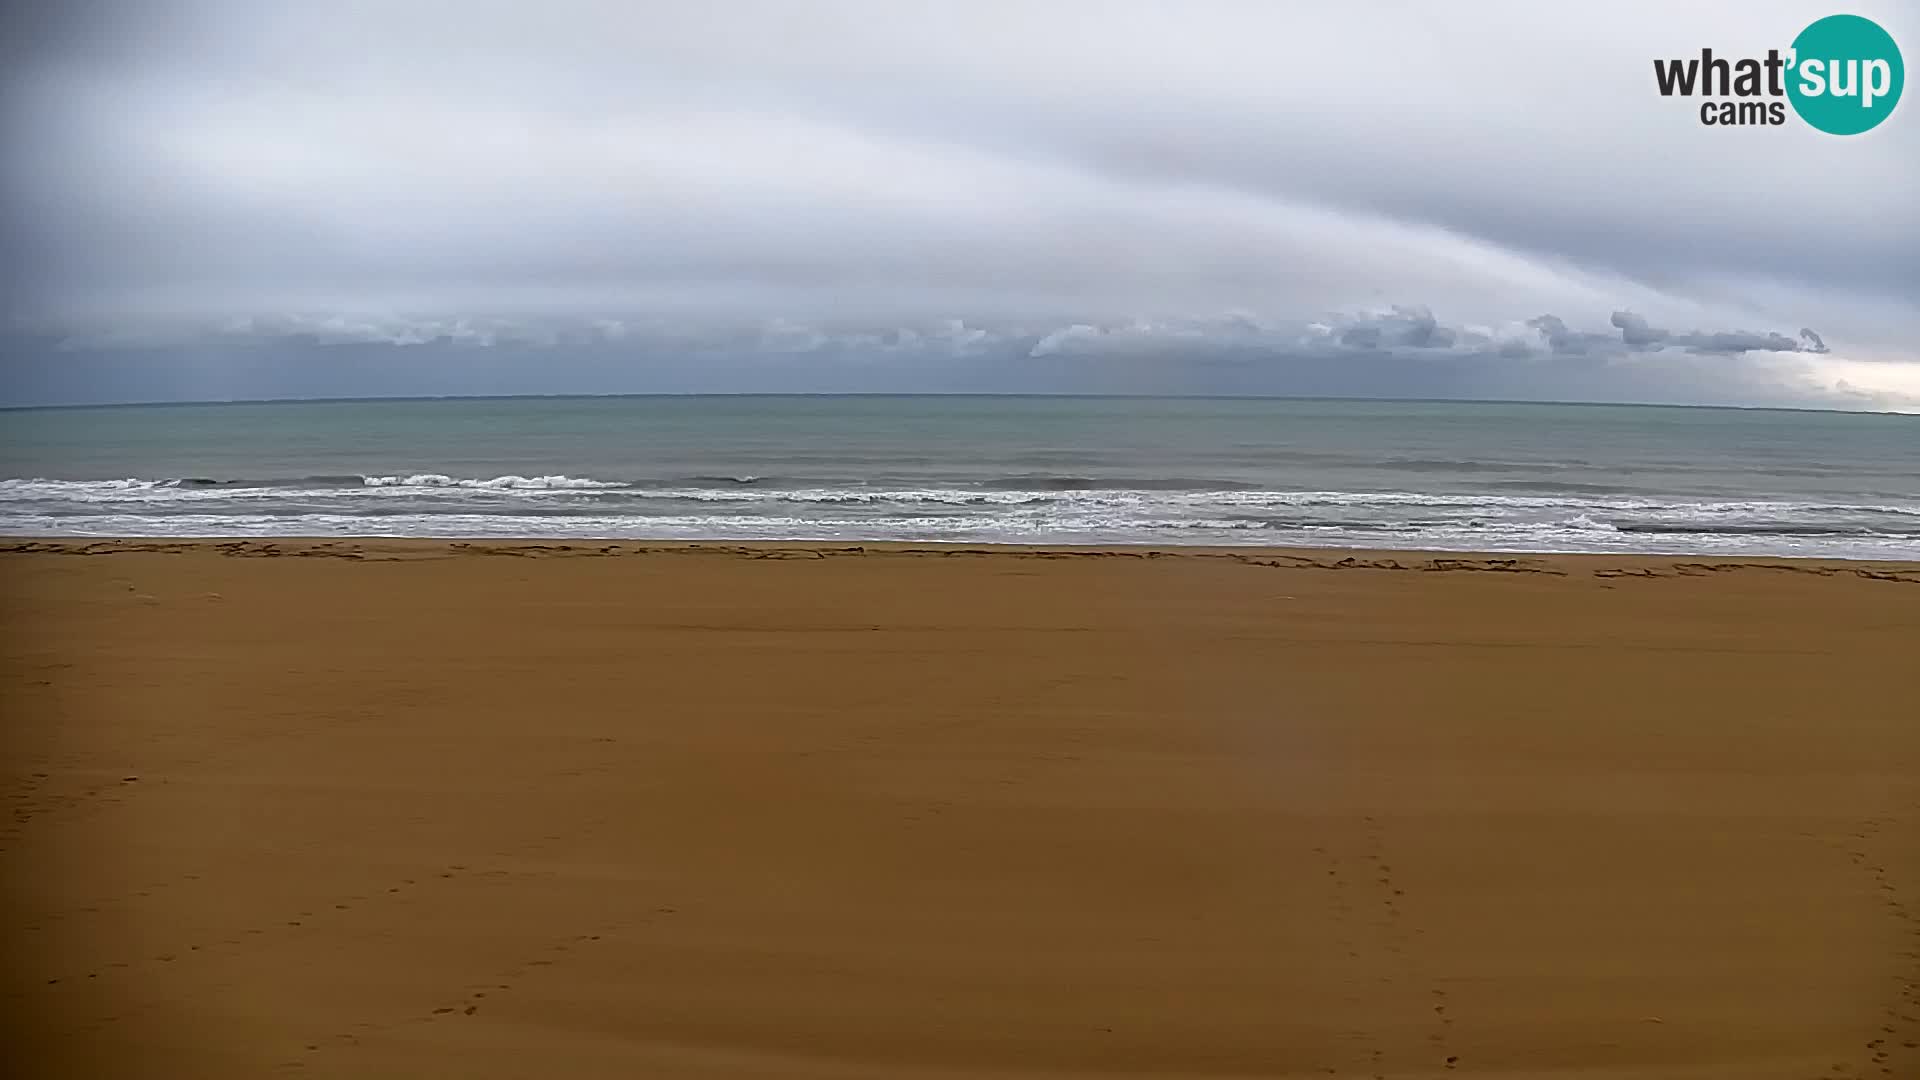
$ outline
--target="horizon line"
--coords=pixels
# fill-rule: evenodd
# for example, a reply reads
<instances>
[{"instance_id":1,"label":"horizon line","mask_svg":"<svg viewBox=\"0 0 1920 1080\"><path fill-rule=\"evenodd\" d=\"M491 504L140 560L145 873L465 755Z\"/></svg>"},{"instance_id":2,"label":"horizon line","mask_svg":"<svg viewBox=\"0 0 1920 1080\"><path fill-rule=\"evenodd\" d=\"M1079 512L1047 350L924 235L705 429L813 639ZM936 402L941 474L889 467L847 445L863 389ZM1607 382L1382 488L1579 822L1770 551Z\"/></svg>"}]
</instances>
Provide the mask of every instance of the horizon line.
<instances>
[{"instance_id":1,"label":"horizon line","mask_svg":"<svg viewBox=\"0 0 1920 1080\"><path fill-rule=\"evenodd\" d=\"M1714 404L1633 401L1260 394L1192 394L938 391L910 392L862 391L784 392L752 391L661 392L353 395L337 396L83 402L0 405L0 413L105 409L314 404L367 404L401 402L532 401L717 398L886 399L931 398L1005 399L1373 402L1403 404L1515 405L1652 408L1892 416L1914 416L1898 410L1821 408L1810 406Z\"/></svg>"}]
</instances>

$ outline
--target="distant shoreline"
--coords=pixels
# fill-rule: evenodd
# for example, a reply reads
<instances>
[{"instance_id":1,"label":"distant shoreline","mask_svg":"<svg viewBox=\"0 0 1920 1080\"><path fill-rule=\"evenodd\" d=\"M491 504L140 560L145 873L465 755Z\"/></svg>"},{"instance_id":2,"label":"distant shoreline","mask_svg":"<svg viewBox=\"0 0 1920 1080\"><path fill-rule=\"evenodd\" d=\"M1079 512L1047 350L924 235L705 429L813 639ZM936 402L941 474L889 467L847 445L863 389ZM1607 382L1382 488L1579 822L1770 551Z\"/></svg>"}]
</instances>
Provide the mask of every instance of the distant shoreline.
<instances>
[{"instance_id":1,"label":"distant shoreline","mask_svg":"<svg viewBox=\"0 0 1920 1080\"><path fill-rule=\"evenodd\" d=\"M1883 560L1830 557L1511 552L1192 545L1050 545L884 541L572 540L532 538L308 537L115 537L109 538L0 536L0 555L215 554L232 557L310 557L368 561L393 561L463 557L535 557L730 556L744 559L913 558L1216 560L1283 569L1342 571L1468 572L1640 578L1701 576L1734 571L1774 571L1826 576L1849 575L1875 580L1920 584L1920 560Z\"/></svg>"}]
</instances>

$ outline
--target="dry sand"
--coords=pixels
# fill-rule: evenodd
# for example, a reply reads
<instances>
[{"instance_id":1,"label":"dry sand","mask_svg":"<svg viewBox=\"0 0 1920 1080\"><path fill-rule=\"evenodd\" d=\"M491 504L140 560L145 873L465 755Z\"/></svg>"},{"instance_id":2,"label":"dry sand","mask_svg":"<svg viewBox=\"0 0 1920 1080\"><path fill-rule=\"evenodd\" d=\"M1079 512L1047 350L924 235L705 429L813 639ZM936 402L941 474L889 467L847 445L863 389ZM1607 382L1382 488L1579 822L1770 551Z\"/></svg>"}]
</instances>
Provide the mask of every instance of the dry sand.
<instances>
[{"instance_id":1,"label":"dry sand","mask_svg":"<svg viewBox=\"0 0 1920 1080\"><path fill-rule=\"evenodd\" d=\"M1188 551L1162 555L892 548L244 542L3 544L6 1007L20 1076L981 1078L1366 1077L1769 1078L1920 1077L1920 567L1894 565Z\"/></svg>"}]
</instances>

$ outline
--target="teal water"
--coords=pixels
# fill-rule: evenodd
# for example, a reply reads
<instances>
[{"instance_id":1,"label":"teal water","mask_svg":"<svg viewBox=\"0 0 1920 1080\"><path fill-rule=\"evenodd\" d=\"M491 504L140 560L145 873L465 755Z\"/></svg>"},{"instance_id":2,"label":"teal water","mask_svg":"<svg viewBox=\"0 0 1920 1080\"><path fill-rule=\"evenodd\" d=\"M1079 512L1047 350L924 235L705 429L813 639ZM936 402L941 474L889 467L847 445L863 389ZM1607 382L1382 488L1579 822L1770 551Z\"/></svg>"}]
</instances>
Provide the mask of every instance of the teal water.
<instances>
[{"instance_id":1,"label":"teal water","mask_svg":"<svg viewBox=\"0 0 1920 1080\"><path fill-rule=\"evenodd\" d=\"M23 410L0 413L0 532L17 535L316 535L876 539L1084 543L1245 544L1535 551L1626 551L1920 558L1920 420L1889 415L1634 406L1242 399L923 397L636 397L310 402Z\"/></svg>"}]
</instances>

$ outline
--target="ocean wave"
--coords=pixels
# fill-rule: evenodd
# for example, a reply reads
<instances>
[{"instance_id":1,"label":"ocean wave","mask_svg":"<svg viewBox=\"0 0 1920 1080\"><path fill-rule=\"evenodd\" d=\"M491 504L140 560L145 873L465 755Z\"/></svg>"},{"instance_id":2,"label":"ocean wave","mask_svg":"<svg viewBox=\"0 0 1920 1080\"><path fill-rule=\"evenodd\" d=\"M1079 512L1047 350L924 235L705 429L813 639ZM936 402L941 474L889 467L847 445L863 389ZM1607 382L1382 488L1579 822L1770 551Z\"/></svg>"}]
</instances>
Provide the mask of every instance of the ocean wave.
<instances>
[{"instance_id":1,"label":"ocean wave","mask_svg":"<svg viewBox=\"0 0 1920 1080\"><path fill-rule=\"evenodd\" d=\"M366 487L404 487L463 488L489 490L593 490L623 488L629 485L623 482L555 475L535 476L507 475L483 479L455 477L437 473L420 473L402 476L366 476L361 479Z\"/></svg>"},{"instance_id":2,"label":"ocean wave","mask_svg":"<svg viewBox=\"0 0 1920 1080\"><path fill-rule=\"evenodd\" d=\"M1533 480L1489 481L1488 487L1509 491L1521 491L1577 495L1628 495L1634 490L1624 485L1584 482Z\"/></svg>"},{"instance_id":3,"label":"ocean wave","mask_svg":"<svg viewBox=\"0 0 1920 1080\"><path fill-rule=\"evenodd\" d=\"M41 478L0 478L0 498L18 498L42 494L69 495L80 496L90 494L136 493L174 485L175 481L142 479L69 480Z\"/></svg>"},{"instance_id":4,"label":"ocean wave","mask_svg":"<svg viewBox=\"0 0 1920 1080\"><path fill-rule=\"evenodd\" d=\"M1417 526L1352 520L1336 522L1262 521L1220 517L1170 518L1091 515L1020 518L988 513L956 517L917 515L855 520L799 515L548 516L492 513L421 513L371 517L355 514L309 513L281 516L194 514L161 517L117 512L67 518L0 509L0 535L126 537L340 536L448 538L909 541L978 543L1224 545L1395 548L1408 550L1753 555L1815 555L1833 558L1913 559L1914 537L1858 534L1659 533L1581 527L1571 519L1536 522L1498 521Z\"/></svg>"},{"instance_id":5,"label":"ocean wave","mask_svg":"<svg viewBox=\"0 0 1920 1080\"><path fill-rule=\"evenodd\" d=\"M488 478L461 478L435 472L398 475L324 474L274 478L189 477L154 479L137 478L86 480L39 478L0 478L0 498L28 495L75 496L169 491L210 492L273 490L302 491L396 487L459 488L497 490L584 490L613 489L628 486L621 482L557 475L535 476L507 475Z\"/></svg>"},{"instance_id":6,"label":"ocean wave","mask_svg":"<svg viewBox=\"0 0 1920 1080\"><path fill-rule=\"evenodd\" d=\"M679 483L698 485L731 485L746 486L763 485L773 482L772 478L755 475L697 475L683 478Z\"/></svg>"},{"instance_id":7,"label":"ocean wave","mask_svg":"<svg viewBox=\"0 0 1920 1080\"><path fill-rule=\"evenodd\" d=\"M1663 535L1734 535L1757 536L1906 538L1920 540L1920 526L1908 528L1838 523L1831 524L1781 521L1739 522L1696 522L1624 521L1613 524L1618 532Z\"/></svg>"},{"instance_id":8,"label":"ocean wave","mask_svg":"<svg viewBox=\"0 0 1920 1080\"><path fill-rule=\"evenodd\" d=\"M1556 472L1569 468L1569 463L1553 462L1506 462L1392 457L1378 461L1378 467L1387 470L1426 473L1431 472L1487 473Z\"/></svg>"},{"instance_id":9,"label":"ocean wave","mask_svg":"<svg viewBox=\"0 0 1920 1080\"><path fill-rule=\"evenodd\" d=\"M870 487L857 482L799 487L757 476L645 481L550 475L467 478L435 472L385 475L321 474L281 480L220 478L75 480L40 478L0 478L0 502L159 503L174 501L245 506L279 499L348 501L422 499L454 509L464 497L521 497L544 504L569 500L642 511L657 503L708 503L744 506L901 507L932 505L1134 510L1156 506L1185 513L1355 509L1376 512L1487 515L1588 514L1613 520L1675 514L1702 521L1842 517L1920 520L1920 500L1861 503L1830 501L1656 497L1602 489L1597 485L1539 485L1541 490L1510 491L1510 482L1493 482L1501 491L1453 492L1278 490L1237 487L1188 488L1163 480L1161 486L1071 487L1067 476L1026 487L1011 486L1006 477L983 486Z\"/></svg>"},{"instance_id":10,"label":"ocean wave","mask_svg":"<svg viewBox=\"0 0 1920 1080\"><path fill-rule=\"evenodd\" d=\"M1064 492L1071 491L1192 491L1197 492L1255 490L1257 485L1233 480L1178 477L1101 477L1084 475L1034 473L993 476L978 485L991 490Z\"/></svg>"}]
</instances>

